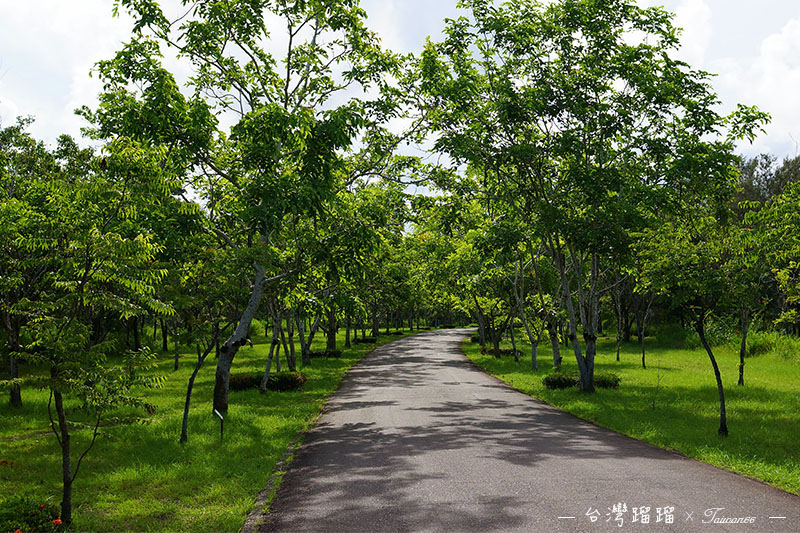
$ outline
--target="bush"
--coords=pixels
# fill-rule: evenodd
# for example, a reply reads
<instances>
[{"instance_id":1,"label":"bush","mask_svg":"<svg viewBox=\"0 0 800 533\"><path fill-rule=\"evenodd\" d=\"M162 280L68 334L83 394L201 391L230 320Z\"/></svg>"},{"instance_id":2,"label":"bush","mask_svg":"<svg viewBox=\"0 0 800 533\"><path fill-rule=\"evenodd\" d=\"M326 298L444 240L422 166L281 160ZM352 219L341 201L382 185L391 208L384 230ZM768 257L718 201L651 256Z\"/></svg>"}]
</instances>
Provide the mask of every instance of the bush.
<instances>
[{"instance_id":1,"label":"bush","mask_svg":"<svg viewBox=\"0 0 800 533\"><path fill-rule=\"evenodd\" d=\"M296 372L281 372L269 376L267 384L267 389L274 391L292 391L301 388L307 380L307 378L301 374Z\"/></svg>"},{"instance_id":2,"label":"bush","mask_svg":"<svg viewBox=\"0 0 800 533\"><path fill-rule=\"evenodd\" d=\"M480 334L470 335L470 342L473 343L480 343Z\"/></svg>"},{"instance_id":3,"label":"bush","mask_svg":"<svg viewBox=\"0 0 800 533\"><path fill-rule=\"evenodd\" d=\"M514 357L514 349L500 349L498 355L501 357L505 356L509 356ZM495 351L493 347L490 347L483 350L482 349L482 353L486 353L491 355L495 355ZM518 350L516 352L518 356L522 356L524 353Z\"/></svg>"},{"instance_id":4,"label":"bush","mask_svg":"<svg viewBox=\"0 0 800 533\"><path fill-rule=\"evenodd\" d=\"M323 351L310 351L309 354L311 358L341 358L343 352L340 350L333 350L329 351L325 350Z\"/></svg>"},{"instance_id":5,"label":"bush","mask_svg":"<svg viewBox=\"0 0 800 533\"><path fill-rule=\"evenodd\" d=\"M41 532L56 532L66 530L59 517L59 507L38 501L28 496L18 496L7 500L0 502L0 532L30 531Z\"/></svg>"},{"instance_id":6,"label":"bush","mask_svg":"<svg viewBox=\"0 0 800 533\"><path fill-rule=\"evenodd\" d=\"M372 344L376 343L376 337L372 336L366 336L368 337L363 337L356 339L352 340L355 344L364 343Z\"/></svg>"},{"instance_id":7,"label":"bush","mask_svg":"<svg viewBox=\"0 0 800 533\"><path fill-rule=\"evenodd\" d=\"M544 377L542 382L546 389L564 389L578 386L578 379L576 376L559 373L554 373Z\"/></svg>"},{"instance_id":8,"label":"bush","mask_svg":"<svg viewBox=\"0 0 800 533\"><path fill-rule=\"evenodd\" d=\"M229 381L229 389L233 391L239 391L251 389L259 387L262 379L263 375L258 375L252 374L248 375L244 374L239 374L235 375L231 375Z\"/></svg>"},{"instance_id":9,"label":"bush","mask_svg":"<svg viewBox=\"0 0 800 533\"><path fill-rule=\"evenodd\" d=\"M267 390L283 392L299 389L308 379L301 374L294 372L280 372L269 376L267 383ZM264 374L240 374L230 376L229 389L235 391L239 391L259 388Z\"/></svg>"},{"instance_id":10,"label":"bush","mask_svg":"<svg viewBox=\"0 0 800 533\"><path fill-rule=\"evenodd\" d=\"M545 377L542 382L545 388L552 390L555 389L564 389L572 387L577 387L579 384L579 375L576 373L566 373L556 372ZM596 388L615 389L619 388L620 377L612 373L596 373L594 376L594 384Z\"/></svg>"},{"instance_id":11,"label":"bush","mask_svg":"<svg viewBox=\"0 0 800 533\"><path fill-rule=\"evenodd\" d=\"M594 383L596 387L608 389L615 389L619 388L621 378L615 374L611 373L596 373L594 377Z\"/></svg>"},{"instance_id":12,"label":"bush","mask_svg":"<svg viewBox=\"0 0 800 533\"><path fill-rule=\"evenodd\" d=\"M773 351L776 346L776 340L774 334L770 334L770 332L754 332L748 335L746 354L747 357L756 357Z\"/></svg>"}]
</instances>

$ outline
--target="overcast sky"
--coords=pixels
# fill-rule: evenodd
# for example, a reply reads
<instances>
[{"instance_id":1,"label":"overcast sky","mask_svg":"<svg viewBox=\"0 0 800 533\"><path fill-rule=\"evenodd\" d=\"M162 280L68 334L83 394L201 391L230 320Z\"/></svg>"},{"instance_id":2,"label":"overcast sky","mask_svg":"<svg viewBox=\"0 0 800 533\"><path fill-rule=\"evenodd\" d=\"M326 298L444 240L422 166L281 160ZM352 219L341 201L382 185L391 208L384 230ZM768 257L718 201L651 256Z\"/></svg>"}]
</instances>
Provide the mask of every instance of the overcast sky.
<instances>
[{"instance_id":1,"label":"overcast sky","mask_svg":"<svg viewBox=\"0 0 800 533\"><path fill-rule=\"evenodd\" d=\"M681 58L696 67L718 74L714 84L726 112L740 103L757 106L773 115L772 123L753 146L743 145L740 150L749 155L767 151L781 157L798 155L800 149L800 0L639 0L644 5L662 5L676 13L676 24L684 28ZM36 122L31 132L51 144L61 132L78 136L82 122L72 111L82 105L93 106L99 87L97 80L89 77L90 68L97 60L110 58L129 33L130 20L111 17L113 0L0 0L0 121L7 126L18 115L34 115ZM417 52L428 35L438 38L444 18L458 16L454 0L361 0L369 16L369 25L380 34L387 47L398 51Z\"/></svg>"}]
</instances>

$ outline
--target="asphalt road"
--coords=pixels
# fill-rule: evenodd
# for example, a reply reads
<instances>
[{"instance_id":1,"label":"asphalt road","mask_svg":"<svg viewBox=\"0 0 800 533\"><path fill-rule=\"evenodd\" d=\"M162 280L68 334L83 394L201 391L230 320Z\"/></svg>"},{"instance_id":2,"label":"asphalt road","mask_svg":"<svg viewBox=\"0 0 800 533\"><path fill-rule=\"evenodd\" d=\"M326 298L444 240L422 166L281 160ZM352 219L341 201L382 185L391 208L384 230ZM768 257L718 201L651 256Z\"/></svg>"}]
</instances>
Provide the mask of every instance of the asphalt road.
<instances>
[{"instance_id":1,"label":"asphalt road","mask_svg":"<svg viewBox=\"0 0 800 533\"><path fill-rule=\"evenodd\" d=\"M351 371L291 464L260 531L392 532L397 531L589 531L781 531L800 531L800 497L643 443L580 420L520 393L478 370L461 354L459 346L466 330L443 330L405 338L378 348ZM714 519L737 519L740 523L714 523Z\"/></svg>"}]
</instances>

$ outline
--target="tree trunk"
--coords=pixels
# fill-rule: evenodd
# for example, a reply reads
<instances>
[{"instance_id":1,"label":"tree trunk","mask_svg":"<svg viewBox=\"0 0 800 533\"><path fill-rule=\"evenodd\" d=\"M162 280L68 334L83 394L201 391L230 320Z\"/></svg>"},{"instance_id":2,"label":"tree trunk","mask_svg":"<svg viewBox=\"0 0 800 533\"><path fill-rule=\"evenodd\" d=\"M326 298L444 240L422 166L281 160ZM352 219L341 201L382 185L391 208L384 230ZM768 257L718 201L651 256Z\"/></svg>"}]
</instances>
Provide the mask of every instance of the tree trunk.
<instances>
[{"instance_id":1,"label":"tree trunk","mask_svg":"<svg viewBox=\"0 0 800 533\"><path fill-rule=\"evenodd\" d=\"M637 337L639 341L641 349L642 355L642 368L646 370L645 346L643 321L640 317L640 313L638 311L635 318L637 327Z\"/></svg>"},{"instance_id":2,"label":"tree trunk","mask_svg":"<svg viewBox=\"0 0 800 533\"><path fill-rule=\"evenodd\" d=\"M714 371L717 384L720 408L720 425L717 433L723 436L728 436L724 391L719 368L711 348L708 343L705 335L704 324L704 313L699 313L697 321L695 326L701 341L709 357Z\"/></svg>"},{"instance_id":3,"label":"tree trunk","mask_svg":"<svg viewBox=\"0 0 800 533\"><path fill-rule=\"evenodd\" d=\"M62 480L63 486L61 508L61 519L64 525L69 525L72 520L72 485L71 462L71 449L70 436L67 424L62 395L60 391L55 390L53 392L58 420L60 436L60 444L62 451Z\"/></svg>"},{"instance_id":4,"label":"tree trunk","mask_svg":"<svg viewBox=\"0 0 800 533\"><path fill-rule=\"evenodd\" d=\"M517 363L519 362L519 358L517 350L514 329L514 318L512 317L510 324L510 333L514 358Z\"/></svg>"},{"instance_id":5,"label":"tree trunk","mask_svg":"<svg viewBox=\"0 0 800 533\"><path fill-rule=\"evenodd\" d=\"M306 344L304 328L305 326L305 318L301 316L302 314L302 310L296 314L296 318L297 330L300 342L301 352L301 357L302 365L305 366L310 364L310 350Z\"/></svg>"},{"instance_id":6,"label":"tree trunk","mask_svg":"<svg viewBox=\"0 0 800 533\"><path fill-rule=\"evenodd\" d=\"M164 319L160 319L160 323L162 335L162 352L168 352L168 333L166 325Z\"/></svg>"},{"instance_id":7,"label":"tree trunk","mask_svg":"<svg viewBox=\"0 0 800 533\"><path fill-rule=\"evenodd\" d=\"M293 348L290 353L286 337L286 335L283 327L280 327L280 334L281 340L284 350L284 354L287 362L287 366L290 372L296 372L296 365L292 359ZM290 323L290 319L287 319L287 329Z\"/></svg>"},{"instance_id":8,"label":"tree trunk","mask_svg":"<svg viewBox=\"0 0 800 533\"><path fill-rule=\"evenodd\" d=\"M622 300L623 296L623 289L622 284L623 280L617 280L612 294L614 301L615 311L617 322L616 345L616 361L620 362L620 356L621 344L623 332L622 333L623 325L623 304Z\"/></svg>"},{"instance_id":9,"label":"tree trunk","mask_svg":"<svg viewBox=\"0 0 800 533\"><path fill-rule=\"evenodd\" d=\"M351 342L350 338L351 334L352 321L349 311L346 314L346 323L345 344L345 348L351 348Z\"/></svg>"},{"instance_id":10,"label":"tree trunk","mask_svg":"<svg viewBox=\"0 0 800 533\"><path fill-rule=\"evenodd\" d=\"M215 347L218 334L218 323L214 329L215 331L214 338L209 344L205 352L201 354L199 345L196 347L198 360L188 382L183 417L181 434L179 442L182 444L188 442L188 418L194 382L197 375L205 360L211 351Z\"/></svg>"},{"instance_id":11,"label":"tree trunk","mask_svg":"<svg viewBox=\"0 0 800 533\"><path fill-rule=\"evenodd\" d=\"M739 371L738 386L744 386L744 373L745 359L747 344L747 338L749 329L750 317L749 309L745 306L741 306L742 339L740 349L740 358Z\"/></svg>"},{"instance_id":12,"label":"tree trunk","mask_svg":"<svg viewBox=\"0 0 800 533\"><path fill-rule=\"evenodd\" d=\"M551 343L553 359L553 365L554 369L561 369L562 357L560 353L560 342L557 328L556 324L552 321L548 321L547 326L548 331Z\"/></svg>"},{"instance_id":13,"label":"tree trunk","mask_svg":"<svg viewBox=\"0 0 800 533\"><path fill-rule=\"evenodd\" d=\"M336 350L336 336L338 327L337 323L336 306L334 302L331 302L328 310L327 323L328 331L327 329L326 349L329 353Z\"/></svg>"},{"instance_id":14,"label":"tree trunk","mask_svg":"<svg viewBox=\"0 0 800 533\"><path fill-rule=\"evenodd\" d=\"M259 387L260 392L263 393L267 391L267 385L272 363L275 349L276 343L274 338L272 343L271 343L266 365L265 371L263 375L262 380Z\"/></svg>"},{"instance_id":15,"label":"tree trunk","mask_svg":"<svg viewBox=\"0 0 800 533\"><path fill-rule=\"evenodd\" d=\"M137 351L141 349L140 332L138 318L134 316L130 318L131 324L131 328L133 332L134 342L134 350Z\"/></svg>"},{"instance_id":16,"label":"tree trunk","mask_svg":"<svg viewBox=\"0 0 800 533\"><path fill-rule=\"evenodd\" d=\"M291 315L287 320L287 325L289 345L290 350L288 356L289 366L291 372L296 372L296 355L294 339L294 326L291 320Z\"/></svg>"},{"instance_id":17,"label":"tree trunk","mask_svg":"<svg viewBox=\"0 0 800 533\"><path fill-rule=\"evenodd\" d=\"M7 330L8 336L9 356L9 375L10 379L17 379L19 372L17 358L11 353L19 351L19 329L18 322L11 317L9 313L3 313L4 324ZM19 384L13 384L10 390L10 402L13 407L22 407L21 388Z\"/></svg>"},{"instance_id":18,"label":"tree trunk","mask_svg":"<svg viewBox=\"0 0 800 533\"><path fill-rule=\"evenodd\" d=\"M174 361L173 370L176 371L179 369L179 345L177 341L175 343Z\"/></svg>"},{"instance_id":19,"label":"tree trunk","mask_svg":"<svg viewBox=\"0 0 800 533\"><path fill-rule=\"evenodd\" d=\"M371 336L378 338L379 333L379 323L378 310L376 305L372 305L372 329Z\"/></svg>"},{"instance_id":20,"label":"tree trunk","mask_svg":"<svg viewBox=\"0 0 800 533\"><path fill-rule=\"evenodd\" d=\"M224 414L228 411L228 391L231 366L239 347L245 344L253 318L258 309L262 297L265 281L265 267L257 265L255 278L252 291L247 306L244 311L237 326L231 335L220 348L220 356L217 361L213 399L213 408Z\"/></svg>"}]
</instances>

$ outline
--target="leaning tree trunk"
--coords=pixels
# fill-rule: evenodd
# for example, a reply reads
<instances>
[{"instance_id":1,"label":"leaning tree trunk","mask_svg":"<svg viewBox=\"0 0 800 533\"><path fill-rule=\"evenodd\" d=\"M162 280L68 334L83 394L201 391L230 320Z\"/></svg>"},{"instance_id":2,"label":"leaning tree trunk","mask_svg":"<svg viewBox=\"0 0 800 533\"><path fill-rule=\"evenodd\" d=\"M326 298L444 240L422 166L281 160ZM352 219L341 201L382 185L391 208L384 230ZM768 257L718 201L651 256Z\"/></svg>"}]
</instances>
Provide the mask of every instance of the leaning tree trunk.
<instances>
[{"instance_id":1,"label":"leaning tree trunk","mask_svg":"<svg viewBox=\"0 0 800 533\"><path fill-rule=\"evenodd\" d=\"M305 319L302 315L302 309L296 314L295 318L297 326L297 330L300 343L301 353L301 357L302 365L305 366L310 364L310 351L306 344L304 328L305 326Z\"/></svg>"},{"instance_id":2,"label":"leaning tree trunk","mask_svg":"<svg viewBox=\"0 0 800 533\"><path fill-rule=\"evenodd\" d=\"M258 309L262 296L265 283L265 267L257 265L255 278L252 291L247 305L235 329L231 335L220 348L220 356L217 361L213 399L213 408L222 413L227 413L228 407L228 394L230 371L232 364L239 347L245 344L252 321Z\"/></svg>"},{"instance_id":3,"label":"leaning tree trunk","mask_svg":"<svg viewBox=\"0 0 800 533\"><path fill-rule=\"evenodd\" d=\"M711 348L706 339L704 325L704 313L698 313L698 318L695 325L696 330L700 338L701 342L707 353L711 362L714 371L717 384L719 398L720 412L720 425L718 429L718 434L724 436L728 435L726 412L725 404L724 391L719 368Z\"/></svg>"},{"instance_id":4,"label":"leaning tree trunk","mask_svg":"<svg viewBox=\"0 0 800 533\"><path fill-rule=\"evenodd\" d=\"M738 386L744 386L744 373L745 359L750 320L750 316L749 309L745 306L741 306L742 339L740 347L740 358L739 371Z\"/></svg>"},{"instance_id":5,"label":"leaning tree trunk","mask_svg":"<svg viewBox=\"0 0 800 533\"><path fill-rule=\"evenodd\" d=\"M217 323L214 328L215 333L214 337L208 345L204 353L201 353L199 345L197 347L197 362L188 382L182 422L182 426L181 435L179 441L182 445L188 442L188 419L193 387L196 377L204 362L212 350L216 346L216 342L218 335L219 327Z\"/></svg>"}]
</instances>

